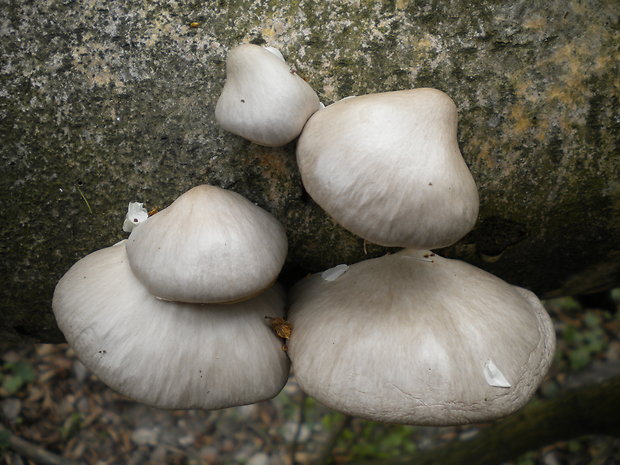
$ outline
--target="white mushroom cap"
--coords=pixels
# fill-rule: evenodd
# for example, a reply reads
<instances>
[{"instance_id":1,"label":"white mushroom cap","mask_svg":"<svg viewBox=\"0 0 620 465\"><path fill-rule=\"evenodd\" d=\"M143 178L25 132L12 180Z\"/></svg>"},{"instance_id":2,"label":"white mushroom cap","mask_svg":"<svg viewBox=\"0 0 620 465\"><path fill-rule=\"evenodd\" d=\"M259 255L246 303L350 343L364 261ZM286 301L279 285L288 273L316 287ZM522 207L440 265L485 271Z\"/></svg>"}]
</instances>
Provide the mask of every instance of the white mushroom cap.
<instances>
[{"instance_id":1,"label":"white mushroom cap","mask_svg":"<svg viewBox=\"0 0 620 465\"><path fill-rule=\"evenodd\" d=\"M303 183L310 196L338 223L355 234L380 245L428 249L446 246L456 242L474 226L478 212L479 201L476 185L459 151L457 140L457 110L453 100L437 89L421 88L417 89L360 96L341 100L314 114L307 123L297 143L297 160Z\"/></svg>"},{"instance_id":2,"label":"white mushroom cap","mask_svg":"<svg viewBox=\"0 0 620 465\"><path fill-rule=\"evenodd\" d=\"M230 50L227 60L227 80L216 105L215 116L218 123L224 129L260 145L275 147L284 145L299 136L304 125L310 116L320 108L320 103L317 95L307 82L300 77L274 51L252 44L244 44Z\"/></svg>"},{"instance_id":3,"label":"white mushroom cap","mask_svg":"<svg viewBox=\"0 0 620 465\"><path fill-rule=\"evenodd\" d=\"M302 281L293 289L288 319L295 328L287 346L296 380L304 391L329 407L348 414L378 421L425 425L446 425L486 421L510 414L525 404L540 383L551 363L554 351L555 337L552 322L538 299L529 291L508 284L496 277L461 261L445 259L428 252L405 249L398 253L352 265L344 274L330 282L316 274Z\"/></svg>"},{"instance_id":4,"label":"white mushroom cap","mask_svg":"<svg viewBox=\"0 0 620 465\"><path fill-rule=\"evenodd\" d=\"M161 408L195 408L216 409L256 402L273 397L281 390L288 376L289 364L286 354L281 350L281 343L266 323L264 316L279 316L283 314L284 299L281 291L274 287L252 300L230 305L188 304L163 301L152 296L133 274L129 266L124 242L91 254L76 263L61 279L56 287L53 299L53 309L58 325L81 361L105 383L115 390L138 401Z\"/></svg>"},{"instance_id":5,"label":"white mushroom cap","mask_svg":"<svg viewBox=\"0 0 620 465\"><path fill-rule=\"evenodd\" d=\"M274 283L282 267L287 253L287 240L283 227L275 217L235 192L208 185L202 185L193 188L179 197L167 208L152 216L132 232L127 242L127 250L132 270L153 295L164 299L185 302L204 303L232 302L251 297Z\"/></svg>"}]
</instances>

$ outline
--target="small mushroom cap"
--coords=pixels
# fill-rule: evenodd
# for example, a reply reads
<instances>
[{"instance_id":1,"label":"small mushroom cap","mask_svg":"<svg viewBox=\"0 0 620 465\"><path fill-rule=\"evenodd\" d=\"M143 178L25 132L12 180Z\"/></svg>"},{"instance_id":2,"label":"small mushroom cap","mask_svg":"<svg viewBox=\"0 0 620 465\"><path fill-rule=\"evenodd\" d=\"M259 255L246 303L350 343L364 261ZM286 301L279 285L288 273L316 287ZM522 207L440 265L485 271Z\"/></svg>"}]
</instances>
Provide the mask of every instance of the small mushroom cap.
<instances>
[{"instance_id":1,"label":"small mushroom cap","mask_svg":"<svg viewBox=\"0 0 620 465\"><path fill-rule=\"evenodd\" d=\"M266 48L251 44L244 44L230 50L227 60L227 80L216 105L215 116L218 123L224 129L260 145L273 147L282 146L299 136L304 125L310 116L320 108L320 102L314 90L286 64L282 58Z\"/></svg>"},{"instance_id":2,"label":"small mushroom cap","mask_svg":"<svg viewBox=\"0 0 620 465\"><path fill-rule=\"evenodd\" d=\"M459 151L456 135L457 127L457 112L455 104L446 94L436 89L422 88L410 90L367 95L341 100L314 114L305 126L297 145L297 160L303 183L310 196L338 223L355 234L380 245L428 249L444 247L457 241L473 228L477 217L479 202L476 185Z\"/></svg>"},{"instance_id":3,"label":"small mushroom cap","mask_svg":"<svg viewBox=\"0 0 620 465\"><path fill-rule=\"evenodd\" d=\"M193 188L179 197L167 208L152 216L132 232L127 242L127 250L132 270L153 295L164 299L183 302L204 303L233 302L254 296L275 282L284 262L287 252L287 239L282 225L270 214L235 192L208 185L203 185Z\"/></svg>"},{"instance_id":4,"label":"small mushroom cap","mask_svg":"<svg viewBox=\"0 0 620 465\"><path fill-rule=\"evenodd\" d=\"M163 301L152 296L133 274L129 266L124 242L93 253L80 260L61 278L54 291L53 310L59 327L82 362L111 388L135 400L161 408L195 408L216 409L252 403L273 397L281 390L288 377L289 361L281 349L281 343L264 320L265 315L283 316L284 298L279 288L272 288L252 300L230 305L189 304Z\"/></svg>"},{"instance_id":5,"label":"small mushroom cap","mask_svg":"<svg viewBox=\"0 0 620 465\"><path fill-rule=\"evenodd\" d=\"M295 328L287 346L296 380L304 391L329 407L348 414L378 421L424 425L452 425L491 420L512 413L527 402L548 370L554 353L555 337L552 322L538 299L529 291L508 284L496 277L461 261L446 259L424 251L405 250L398 253L354 264L336 280L327 281L318 274L303 280L293 289L288 319Z\"/></svg>"}]
</instances>

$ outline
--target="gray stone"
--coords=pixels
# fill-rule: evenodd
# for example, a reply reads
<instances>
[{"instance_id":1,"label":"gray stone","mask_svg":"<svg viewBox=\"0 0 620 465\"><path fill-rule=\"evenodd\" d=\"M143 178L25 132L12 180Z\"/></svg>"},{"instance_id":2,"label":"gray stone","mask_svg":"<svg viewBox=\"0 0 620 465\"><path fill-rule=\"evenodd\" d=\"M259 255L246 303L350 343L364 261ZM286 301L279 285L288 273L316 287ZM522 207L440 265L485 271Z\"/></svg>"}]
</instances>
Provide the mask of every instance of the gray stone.
<instances>
[{"instance_id":1,"label":"gray stone","mask_svg":"<svg viewBox=\"0 0 620 465\"><path fill-rule=\"evenodd\" d=\"M156 427L154 428L139 428L135 430L132 434L132 440L135 444L140 445L157 445L159 440L160 429Z\"/></svg>"},{"instance_id":2,"label":"gray stone","mask_svg":"<svg viewBox=\"0 0 620 465\"><path fill-rule=\"evenodd\" d=\"M218 455L218 451L217 447L213 446L206 446L202 448L201 448L198 454L199 458L206 461L208 463L214 463L216 460Z\"/></svg>"},{"instance_id":3,"label":"gray stone","mask_svg":"<svg viewBox=\"0 0 620 465\"><path fill-rule=\"evenodd\" d=\"M306 425L301 425L300 429L297 421L288 421L282 425L281 429L281 433L283 437L287 443L291 443L296 436L298 441L301 443L305 442L310 438L311 434L310 428ZM297 432L299 428L299 433Z\"/></svg>"},{"instance_id":4,"label":"gray stone","mask_svg":"<svg viewBox=\"0 0 620 465\"><path fill-rule=\"evenodd\" d=\"M618 9L615 0L482 2L451 1L428 3L406 0L322 2L298 1L169 2L160 0L103 3L48 1L6 3L0 23L0 123L2 174L0 181L0 264L2 277L0 338L62 341L49 306L55 283L78 258L126 237L120 228L129 201L144 201L148 207L164 207L190 187L207 182L239 192L277 216L286 227L291 250L281 279L288 284L311 272L385 253L385 249L368 244L366 256L363 242L333 223L305 194L296 169L293 143L279 149L260 148L220 129L214 121L214 107L225 78L226 50L244 41L278 47L296 72L312 84L325 104L349 95L431 86L449 93L460 109L459 144L481 192L481 209L477 229L443 254L464 259L545 296L584 293L617 285L620 259L620 171L618 155Z\"/></svg>"},{"instance_id":5,"label":"gray stone","mask_svg":"<svg viewBox=\"0 0 620 465\"><path fill-rule=\"evenodd\" d=\"M269 456L266 454L261 452L254 455L247 461L247 465L269 465Z\"/></svg>"},{"instance_id":6,"label":"gray stone","mask_svg":"<svg viewBox=\"0 0 620 465\"><path fill-rule=\"evenodd\" d=\"M233 457L234 463L246 463L250 457L254 456L256 446L251 444L240 444L236 449Z\"/></svg>"},{"instance_id":7,"label":"gray stone","mask_svg":"<svg viewBox=\"0 0 620 465\"><path fill-rule=\"evenodd\" d=\"M3 400L0 404L0 409L4 418L10 422L15 421L19 416L21 412L22 408L22 404L20 400L15 398L8 398Z\"/></svg>"}]
</instances>

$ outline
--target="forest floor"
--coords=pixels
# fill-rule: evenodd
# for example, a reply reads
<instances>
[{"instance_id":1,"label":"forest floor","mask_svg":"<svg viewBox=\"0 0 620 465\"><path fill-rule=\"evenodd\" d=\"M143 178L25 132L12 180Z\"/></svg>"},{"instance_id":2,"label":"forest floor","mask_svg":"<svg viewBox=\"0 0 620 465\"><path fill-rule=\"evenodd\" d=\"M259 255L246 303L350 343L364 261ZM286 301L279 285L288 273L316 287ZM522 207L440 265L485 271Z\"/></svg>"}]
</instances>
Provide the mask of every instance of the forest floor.
<instances>
[{"instance_id":1,"label":"forest floor","mask_svg":"<svg viewBox=\"0 0 620 465\"><path fill-rule=\"evenodd\" d=\"M134 402L110 390L83 366L66 344L37 344L18 346L0 345L0 457L9 465L52 463L61 464L118 465L164 464L181 465L237 464L256 465L297 465L331 463L354 463L363 458L386 459L406 456L417 450L434 448L449 442L471 438L486 424L457 427L424 427L388 425L347 417L329 410L303 394L291 378L283 391L273 400L251 405L215 411L190 410L170 411L155 409ZM572 379L589 370L604 372L608 366L620 364L620 312L581 308L571 299L560 299L545 303L555 323L558 339L557 350L553 366L536 395L540 398L551 398L571 385ZM620 438L589 436L550 445L523 455L509 463L517 465L608 465L620 463ZM22 448L15 446L10 437L21 440Z\"/></svg>"}]
</instances>

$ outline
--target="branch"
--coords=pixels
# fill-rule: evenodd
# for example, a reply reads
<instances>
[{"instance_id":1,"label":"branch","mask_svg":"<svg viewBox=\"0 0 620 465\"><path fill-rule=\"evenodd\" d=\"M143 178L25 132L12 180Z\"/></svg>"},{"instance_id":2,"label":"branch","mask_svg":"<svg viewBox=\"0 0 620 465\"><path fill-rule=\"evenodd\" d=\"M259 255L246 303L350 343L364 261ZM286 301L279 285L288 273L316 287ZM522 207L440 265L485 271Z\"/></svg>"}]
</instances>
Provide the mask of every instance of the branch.
<instances>
[{"instance_id":1,"label":"branch","mask_svg":"<svg viewBox=\"0 0 620 465\"><path fill-rule=\"evenodd\" d=\"M307 399L307 394L301 390L302 398L300 404L299 417L298 422L294 436L292 440L291 446L291 450L290 455L291 459L290 461L291 465L297 465L296 455L298 443L302 428L305 422L305 415Z\"/></svg>"},{"instance_id":2,"label":"branch","mask_svg":"<svg viewBox=\"0 0 620 465\"><path fill-rule=\"evenodd\" d=\"M42 447L25 440L17 436L7 429L2 425L0 425L0 433L8 433L8 447L13 450L18 454L36 463L44 465L73 465L75 462L61 457L48 451Z\"/></svg>"},{"instance_id":3,"label":"branch","mask_svg":"<svg viewBox=\"0 0 620 465\"><path fill-rule=\"evenodd\" d=\"M620 376L616 375L603 382L565 392L550 400L533 401L519 412L499 422L480 431L472 440L453 443L436 449L417 452L406 458L400 458L393 460L379 460L357 461L357 465L430 465L439 463L446 465L473 463L480 465L494 465L511 460L528 451L537 449L545 445L590 434L612 434L620 432Z\"/></svg>"}]
</instances>

